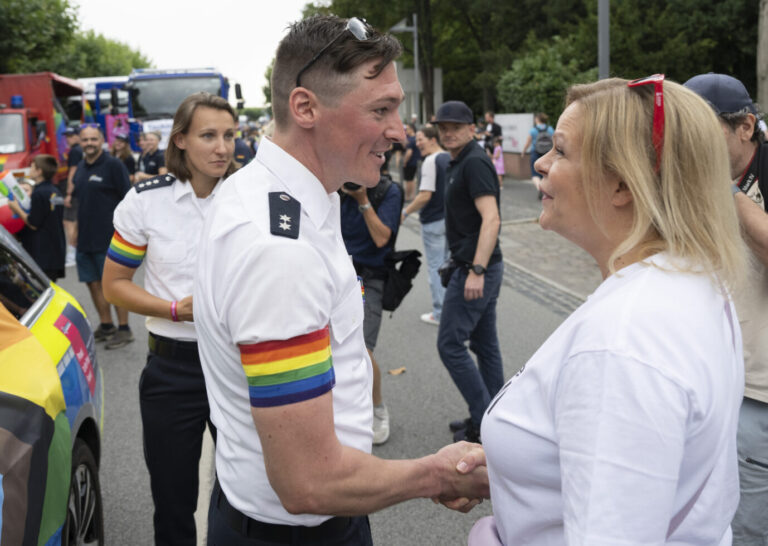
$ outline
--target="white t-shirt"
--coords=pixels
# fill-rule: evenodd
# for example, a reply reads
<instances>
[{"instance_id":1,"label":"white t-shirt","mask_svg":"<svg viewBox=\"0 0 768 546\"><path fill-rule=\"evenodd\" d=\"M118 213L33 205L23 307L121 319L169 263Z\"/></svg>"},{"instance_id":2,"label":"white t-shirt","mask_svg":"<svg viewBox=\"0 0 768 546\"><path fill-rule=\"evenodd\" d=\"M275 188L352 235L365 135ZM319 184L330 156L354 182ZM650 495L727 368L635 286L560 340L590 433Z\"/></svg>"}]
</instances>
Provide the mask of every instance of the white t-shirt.
<instances>
[{"instance_id":1,"label":"white t-shirt","mask_svg":"<svg viewBox=\"0 0 768 546\"><path fill-rule=\"evenodd\" d=\"M740 498L736 455L736 429L744 379L740 332L732 303L722 296L707 276L673 272L666 256L661 254L627 267L610 277L551 336L491 402L482 423L482 437L487 456L495 521L504 545L708 545L731 544L730 522Z\"/></svg>"},{"instance_id":2,"label":"white t-shirt","mask_svg":"<svg viewBox=\"0 0 768 546\"><path fill-rule=\"evenodd\" d=\"M341 444L369 453L372 446L372 369L363 338L363 304L361 288L341 236L338 194L327 194L320 182L306 168L270 140L263 139L255 159L224 182L212 206L202 234L194 291L195 319L212 420L217 428L216 469L219 482L231 505L251 518L275 524L317 526L330 516L288 514L268 481L261 443L251 415L251 407L277 406L310 399L332 390L335 432ZM300 202L300 213L276 212L269 203L272 198L283 204ZM296 234L296 239L281 234Z\"/></svg>"},{"instance_id":3,"label":"white t-shirt","mask_svg":"<svg viewBox=\"0 0 768 546\"><path fill-rule=\"evenodd\" d=\"M153 179L161 182L154 188L150 181L136 185L149 187L137 193L137 187L131 189L115 210L113 219L114 227L124 240L121 244L131 245L135 257L144 254L145 269L144 286L149 293L167 300L180 300L192 294L199 238L209 206L221 184L217 184L211 194L204 199L197 198L190 184L176 179L169 185L162 185L173 175L162 175ZM190 322L173 322L169 314L168 319L147 316L145 320L146 328L154 334L180 340L197 340L194 324Z\"/></svg>"},{"instance_id":4,"label":"white t-shirt","mask_svg":"<svg viewBox=\"0 0 768 546\"><path fill-rule=\"evenodd\" d=\"M437 170L435 161L438 153L433 153L423 159L421 166L421 175L419 191L426 191L435 192L436 190L437 176Z\"/></svg>"}]
</instances>

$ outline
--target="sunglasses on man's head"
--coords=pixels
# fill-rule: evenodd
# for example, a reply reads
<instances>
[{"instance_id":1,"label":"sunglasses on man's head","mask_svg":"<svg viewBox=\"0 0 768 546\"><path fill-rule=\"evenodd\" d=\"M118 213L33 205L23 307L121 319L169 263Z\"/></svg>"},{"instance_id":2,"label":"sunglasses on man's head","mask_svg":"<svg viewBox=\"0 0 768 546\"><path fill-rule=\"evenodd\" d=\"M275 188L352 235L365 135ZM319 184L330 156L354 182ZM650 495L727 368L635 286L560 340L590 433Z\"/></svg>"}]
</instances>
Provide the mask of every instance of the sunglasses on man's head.
<instances>
[{"instance_id":1,"label":"sunglasses on man's head","mask_svg":"<svg viewBox=\"0 0 768 546\"><path fill-rule=\"evenodd\" d=\"M363 18L352 17L348 21L344 29L319 51L310 59L298 73L296 79L296 87L301 87L300 79L303 73L307 71L326 51L329 47L348 31L359 41L366 41L370 39L372 34L372 29Z\"/></svg>"},{"instance_id":2,"label":"sunglasses on man's head","mask_svg":"<svg viewBox=\"0 0 768 546\"><path fill-rule=\"evenodd\" d=\"M654 74L654 75L638 79L628 82L628 87L633 88L653 84L654 86L654 103L653 126L652 140L656 154L656 165L655 170L657 174L660 170L661 157L663 149L665 120L663 93L663 83L665 78L665 74Z\"/></svg>"}]
</instances>

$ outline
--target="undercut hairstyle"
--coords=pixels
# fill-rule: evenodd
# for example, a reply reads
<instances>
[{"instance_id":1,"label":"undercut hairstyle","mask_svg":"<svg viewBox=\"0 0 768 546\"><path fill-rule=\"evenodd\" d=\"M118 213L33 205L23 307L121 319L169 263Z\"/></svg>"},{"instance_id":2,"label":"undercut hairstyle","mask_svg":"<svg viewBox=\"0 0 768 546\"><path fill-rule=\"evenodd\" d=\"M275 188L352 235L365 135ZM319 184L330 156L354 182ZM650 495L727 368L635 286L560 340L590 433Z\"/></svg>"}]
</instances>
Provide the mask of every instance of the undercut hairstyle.
<instances>
[{"instance_id":1,"label":"undercut hairstyle","mask_svg":"<svg viewBox=\"0 0 768 546\"><path fill-rule=\"evenodd\" d=\"M180 134L187 134L191 125L195 111L200 107L209 108L226 112L231 116L236 127L238 120L232 107L226 99L206 92L200 92L188 96L180 105L175 114L167 148L165 152L165 161L168 171L176 176L179 180L186 181L193 175L186 161L186 150L179 149L175 142L175 137ZM224 176L225 179L237 170L238 164L232 159Z\"/></svg>"},{"instance_id":2,"label":"undercut hairstyle","mask_svg":"<svg viewBox=\"0 0 768 546\"><path fill-rule=\"evenodd\" d=\"M56 174L58 169L58 162L54 156L46 154L41 154L34 157L33 162L36 167L40 170L44 180L47 181L51 181Z\"/></svg>"},{"instance_id":3,"label":"undercut hairstyle","mask_svg":"<svg viewBox=\"0 0 768 546\"><path fill-rule=\"evenodd\" d=\"M652 142L654 110L654 85L629 88L627 80L612 78L589 84L575 85L568 90L566 106L577 103L582 115L581 175L589 210L598 223L597 201L600 185L615 177L626 184L633 197L634 220L628 236L614 251L608 262L611 273L615 272L617 260L632 249L638 249L646 255L666 250L682 271L710 274L731 290L737 290L748 267L747 250L741 235L729 184L730 176L729 157L721 126L711 108L695 92L668 80L663 82L665 126L660 168L656 171L656 152Z\"/></svg>"},{"instance_id":4,"label":"undercut hairstyle","mask_svg":"<svg viewBox=\"0 0 768 546\"><path fill-rule=\"evenodd\" d=\"M391 35L381 33L368 26L370 37L364 41L358 41L351 32L345 30L347 20L334 16L319 15L302 20L289 27L289 32L281 41L278 47L271 80L272 106L275 121L278 127L283 127L289 118L288 99L296 84L296 79L300 70L326 45L331 44L310 68L301 75L301 85L313 92L325 105L334 106L354 87L353 71L369 61L377 61L372 74L365 76L370 79L377 77L387 66L401 54L402 47L399 41Z\"/></svg>"},{"instance_id":5,"label":"undercut hairstyle","mask_svg":"<svg viewBox=\"0 0 768 546\"><path fill-rule=\"evenodd\" d=\"M724 112L719 114L719 117L729 128L733 132L746 121L750 112L746 111L727 113ZM764 134L760 127L759 121L760 121L759 117L753 114L755 118L753 133L750 140L759 144L762 144L765 140Z\"/></svg>"},{"instance_id":6,"label":"undercut hairstyle","mask_svg":"<svg viewBox=\"0 0 768 546\"><path fill-rule=\"evenodd\" d=\"M433 125L426 125L418 130L423 134L425 138L430 139L436 139L439 143L439 136L437 128Z\"/></svg>"},{"instance_id":7,"label":"undercut hairstyle","mask_svg":"<svg viewBox=\"0 0 768 546\"><path fill-rule=\"evenodd\" d=\"M542 123L547 124L549 119L548 115L546 113L540 112L535 115L535 117Z\"/></svg>"}]
</instances>

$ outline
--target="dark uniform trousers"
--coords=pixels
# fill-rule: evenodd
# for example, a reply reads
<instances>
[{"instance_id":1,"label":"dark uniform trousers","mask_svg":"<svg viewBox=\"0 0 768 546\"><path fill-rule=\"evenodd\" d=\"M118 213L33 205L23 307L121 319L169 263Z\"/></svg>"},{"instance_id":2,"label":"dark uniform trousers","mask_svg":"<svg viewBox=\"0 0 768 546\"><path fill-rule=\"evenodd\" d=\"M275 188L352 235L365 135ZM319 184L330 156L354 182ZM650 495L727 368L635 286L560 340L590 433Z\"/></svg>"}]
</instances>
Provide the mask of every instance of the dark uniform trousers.
<instances>
[{"instance_id":1,"label":"dark uniform trousers","mask_svg":"<svg viewBox=\"0 0 768 546\"><path fill-rule=\"evenodd\" d=\"M291 526L265 523L249 518L230 505L217 480L213 489L209 508L207 546L280 546L284 545L301 546L373 546L368 516L348 517L334 517L315 527Z\"/></svg>"},{"instance_id":2,"label":"dark uniform trousers","mask_svg":"<svg viewBox=\"0 0 768 546\"><path fill-rule=\"evenodd\" d=\"M196 545L196 530L194 518L198 497L199 465L204 431L207 423L215 442L216 431L209 419L209 409L207 395L196 343L174 340L150 334L150 351L139 383L140 405L143 426L144 456L150 474L151 490L154 503L154 528L156 545Z\"/></svg>"}]
</instances>

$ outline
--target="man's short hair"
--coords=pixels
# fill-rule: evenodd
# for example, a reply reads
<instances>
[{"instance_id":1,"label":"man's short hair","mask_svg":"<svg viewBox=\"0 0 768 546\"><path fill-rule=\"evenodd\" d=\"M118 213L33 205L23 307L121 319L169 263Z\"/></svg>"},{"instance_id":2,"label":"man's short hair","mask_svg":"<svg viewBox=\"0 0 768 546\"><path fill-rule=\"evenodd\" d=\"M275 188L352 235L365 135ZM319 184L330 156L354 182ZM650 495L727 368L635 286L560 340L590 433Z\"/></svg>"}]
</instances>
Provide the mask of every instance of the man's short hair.
<instances>
[{"instance_id":1,"label":"man's short hair","mask_svg":"<svg viewBox=\"0 0 768 546\"><path fill-rule=\"evenodd\" d=\"M322 48L330 44L323 54L302 76L302 86L314 92L324 104L335 105L350 90L352 81L347 76L361 65L373 60L377 60L374 73L367 78L376 78L386 66L401 54L402 47L397 39L390 35L380 33L371 27L369 38L361 42L352 33L345 30L347 20L334 16L317 15L293 24L278 46L271 80L272 104L275 122L282 126L288 119L288 98L295 87L298 73Z\"/></svg>"},{"instance_id":2,"label":"man's short hair","mask_svg":"<svg viewBox=\"0 0 768 546\"><path fill-rule=\"evenodd\" d=\"M34 157L33 160L34 165L40 170L44 180L49 182L55 176L58 169L58 162L54 156L46 154L41 154Z\"/></svg>"}]
</instances>

